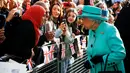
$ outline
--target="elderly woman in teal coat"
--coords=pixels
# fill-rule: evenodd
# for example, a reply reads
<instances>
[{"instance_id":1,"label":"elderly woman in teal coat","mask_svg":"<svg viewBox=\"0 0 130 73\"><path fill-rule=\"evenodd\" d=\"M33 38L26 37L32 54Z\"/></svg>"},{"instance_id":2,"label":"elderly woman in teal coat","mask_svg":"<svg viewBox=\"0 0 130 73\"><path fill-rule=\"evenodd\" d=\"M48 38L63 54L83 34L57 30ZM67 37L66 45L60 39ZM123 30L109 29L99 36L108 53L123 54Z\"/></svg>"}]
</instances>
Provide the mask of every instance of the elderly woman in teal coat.
<instances>
[{"instance_id":1,"label":"elderly woman in teal coat","mask_svg":"<svg viewBox=\"0 0 130 73\"><path fill-rule=\"evenodd\" d=\"M85 28L89 29L89 33L88 42L87 51L86 51L88 56L86 62L84 63L84 67L89 70L90 70L90 73L97 73L101 71L104 71L105 66L106 68L106 71L116 71L114 70L122 71L122 73L125 73L124 65L123 61L126 55L125 46L124 48L123 42L117 29L115 26L106 22L104 22L108 20L108 12L99 8L92 6L86 5L85 4L83 8L80 12L78 17L79 17L83 19L83 23ZM107 59L107 64L106 62ZM109 56L107 55L109 54ZM107 57L108 56L108 59ZM105 65L106 63L106 66Z\"/></svg>"}]
</instances>

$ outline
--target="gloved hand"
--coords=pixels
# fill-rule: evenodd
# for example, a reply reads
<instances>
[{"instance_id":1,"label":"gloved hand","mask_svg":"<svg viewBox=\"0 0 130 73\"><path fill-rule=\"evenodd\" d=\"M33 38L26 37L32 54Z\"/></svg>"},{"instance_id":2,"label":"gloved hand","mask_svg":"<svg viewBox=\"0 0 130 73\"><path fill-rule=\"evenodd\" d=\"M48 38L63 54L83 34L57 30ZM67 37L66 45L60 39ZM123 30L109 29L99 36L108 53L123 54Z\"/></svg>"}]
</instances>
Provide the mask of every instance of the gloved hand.
<instances>
[{"instance_id":1,"label":"gloved hand","mask_svg":"<svg viewBox=\"0 0 130 73\"><path fill-rule=\"evenodd\" d=\"M92 68L89 61L88 60L84 63L84 67L87 69L91 69Z\"/></svg>"},{"instance_id":2,"label":"gloved hand","mask_svg":"<svg viewBox=\"0 0 130 73\"><path fill-rule=\"evenodd\" d=\"M103 60L102 56L94 56L90 61L95 64L102 62L103 62Z\"/></svg>"}]
</instances>

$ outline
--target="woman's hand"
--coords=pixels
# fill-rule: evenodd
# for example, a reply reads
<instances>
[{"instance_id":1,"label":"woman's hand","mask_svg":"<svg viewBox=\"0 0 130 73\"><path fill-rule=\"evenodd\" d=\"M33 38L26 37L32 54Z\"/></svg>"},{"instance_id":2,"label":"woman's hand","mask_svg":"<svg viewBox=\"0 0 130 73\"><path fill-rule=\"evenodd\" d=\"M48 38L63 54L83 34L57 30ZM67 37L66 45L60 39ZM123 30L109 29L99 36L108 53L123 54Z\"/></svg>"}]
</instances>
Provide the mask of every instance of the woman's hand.
<instances>
[{"instance_id":1,"label":"woman's hand","mask_svg":"<svg viewBox=\"0 0 130 73\"><path fill-rule=\"evenodd\" d=\"M8 22L13 18L15 13L17 10L16 9L12 9L9 13L6 19L6 22Z\"/></svg>"},{"instance_id":2,"label":"woman's hand","mask_svg":"<svg viewBox=\"0 0 130 73\"><path fill-rule=\"evenodd\" d=\"M65 30L66 26L67 25L63 23L65 22L62 22L59 27L62 31Z\"/></svg>"},{"instance_id":3,"label":"woman's hand","mask_svg":"<svg viewBox=\"0 0 130 73\"><path fill-rule=\"evenodd\" d=\"M66 29L67 31L66 24L62 23L61 23L59 27L62 31L63 32L62 35L66 35Z\"/></svg>"},{"instance_id":4,"label":"woman's hand","mask_svg":"<svg viewBox=\"0 0 130 73\"><path fill-rule=\"evenodd\" d=\"M22 14L22 9L18 8L15 8L11 10L8 15L6 19L6 22L9 22L15 15L15 13L18 13L20 17Z\"/></svg>"},{"instance_id":5,"label":"woman's hand","mask_svg":"<svg viewBox=\"0 0 130 73\"><path fill-rule=\"evenodd\" d=\"M53 31L49 31L45 33L45 35L48 41L52 41L54 38L54 32Z\"/></svg>"},{"instance_id":6,"label":"woman's hand","mask_svg":"<svg viewBox=\"0 0 130 73\"><path fill-rule=\"evenodd\" d=\"M66 27L65 27L62 34L63 35L65 36L66 35L66 31L67 31Z\"/></svg>"},{"instance_id":7,"label":"woman's hand","mask_svg":"<svg viewBox=\"0 0 130 73\"><path fill-rule=\"evenodd\" d=\"M72 32L72 37L75 38L75 34L73 33Z\"/></svg>"}]
</instances>

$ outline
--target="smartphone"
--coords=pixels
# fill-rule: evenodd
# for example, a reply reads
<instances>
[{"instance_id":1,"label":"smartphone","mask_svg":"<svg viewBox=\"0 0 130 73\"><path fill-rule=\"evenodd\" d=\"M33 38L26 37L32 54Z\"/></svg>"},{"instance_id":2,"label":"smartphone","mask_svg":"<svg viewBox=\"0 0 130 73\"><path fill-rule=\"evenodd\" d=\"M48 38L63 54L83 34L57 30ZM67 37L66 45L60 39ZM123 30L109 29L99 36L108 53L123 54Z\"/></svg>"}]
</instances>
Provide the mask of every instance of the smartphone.
<instances>
[{"instance_id":1,"label":"smartphone","mask_svg":"<svg viewBox=\"0 0 130 73\"><path fill-rule=\"evenodd\" d=\"M67 23L67 22L65 18L61 21L65 24Z\"/></svg>"},{"instance_id":2,"label":"smartphone","mask_svg":"<svg viewBox=\"0 0 130 73\"><path fill-rule=\"evenodd\" d=\"M20 15L20 10L17 10L17 12L15 12L14 17L19 17Z\"/></svg>"}]
</instances>

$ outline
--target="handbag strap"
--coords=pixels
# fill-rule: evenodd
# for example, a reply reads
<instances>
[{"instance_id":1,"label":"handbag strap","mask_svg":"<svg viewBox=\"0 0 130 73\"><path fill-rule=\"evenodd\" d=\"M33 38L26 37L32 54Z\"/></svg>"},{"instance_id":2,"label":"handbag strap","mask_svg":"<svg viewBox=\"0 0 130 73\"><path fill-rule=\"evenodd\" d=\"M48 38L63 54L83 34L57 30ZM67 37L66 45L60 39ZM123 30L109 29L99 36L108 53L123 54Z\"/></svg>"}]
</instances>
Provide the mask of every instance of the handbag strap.
<instances>
[{"instance_id":1,"label":"handbag strap","mask_svg":"<svg viewBox=\"0 0 130 73\"><path fill-rule=\"evenodd\" d=\"M105 72L106 68L106 67L108 59L109 53L106 58L104 69Z\"/></svg>"},{"instance_id":2,"label":"handbag strap","mask_svg":"<svg viewBox=\"0 0 130 73\"><path fill-rule=\"evenodd\" d=\"M106 71L106 67L108 60L109 53L106 58L104 69L104 71ZM118 71L118 69L117 65L114 65L113 67L115 71Z\"/></svg>"}]
</instances>

